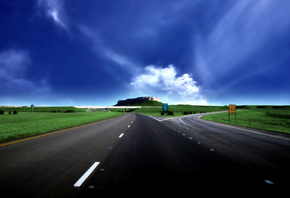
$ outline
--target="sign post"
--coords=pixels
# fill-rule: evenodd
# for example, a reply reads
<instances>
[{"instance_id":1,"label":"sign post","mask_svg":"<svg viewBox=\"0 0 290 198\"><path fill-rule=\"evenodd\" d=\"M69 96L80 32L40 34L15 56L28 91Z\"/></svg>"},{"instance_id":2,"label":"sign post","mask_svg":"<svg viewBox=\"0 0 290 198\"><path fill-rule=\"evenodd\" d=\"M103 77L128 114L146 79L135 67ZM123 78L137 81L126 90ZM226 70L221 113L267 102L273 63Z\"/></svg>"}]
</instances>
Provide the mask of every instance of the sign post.
<instances>
[{"instance_id":1,"label":"sign post","mask_svg":"<svg viewBox=\"0 0 290 198\"><path fill-rule=\"evenodd\" d=\"M234 104L230 104L229 107L228 121L229 123L230 121L230 114L233 113L235 114L235 124L236 122L236 105Z\"/></svg>"},{"instance_id":2,"label":"sign post","mask_svg":"<svg viewBox=\"0 0 290 198\"><path fill-rule=\"evenodd\" d=\"M33 112L33 108L35 107L32 103L31 108L32 114Z\"/></svg>"}]
</instances>

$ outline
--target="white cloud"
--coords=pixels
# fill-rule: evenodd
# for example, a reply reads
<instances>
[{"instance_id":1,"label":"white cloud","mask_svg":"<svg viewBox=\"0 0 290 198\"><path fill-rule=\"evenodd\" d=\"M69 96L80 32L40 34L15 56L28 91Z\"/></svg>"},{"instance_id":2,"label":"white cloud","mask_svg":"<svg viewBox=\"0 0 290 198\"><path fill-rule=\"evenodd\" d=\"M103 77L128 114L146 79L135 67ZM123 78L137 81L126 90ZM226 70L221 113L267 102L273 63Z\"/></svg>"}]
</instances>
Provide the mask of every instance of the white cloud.
<instances>
[{"instance_id":1,"label":"white cloud","mask_svg":"<svg viewBox=\"0 0 290 198\"><path fill-rule=\"evenodd\" d=\"M104 56L115 63L124 68L126 68L129 73L133 73L137 71L139 68L139 66L133 61L128 57L120 53L118 53L109 48L106 48L102 50L104 52L102 52Z\"/></svg>"},{"instance_id":2,"label":"white cloud","mask_svg":"<svg viewBox=\"0 0 290 198\"><path fill-rule=\"evenodd\" d=\"M190 74L184 74L178 77L177 72L174 66L170 65L164 68L153 66L155 65L145 66L145 72L140 74L133 78L130 84L138 94L149 95L154 95L161 98L164 102L166 101L172 104L208 104L204 98L201 93L201 87L197 85L197 82L193 80Z\"/></svg>"},{"instance_id":3,"label":"white cloud","mask_svg":"<svg viewBox=\"0 0 290 198\"><path fill-rule=\"evenodd\" d=\"M38 0L38 4L41 9L43 9L47 16L48 17L52 19L57 25L65 29L67 29L67 22L65 13L64 9L63 0Z\"/></svg>"},{"instance_id":4,"label":"white cloud","mask_svg":"<svg viewBox=\"0 0 290 198\"><path fill-rule=\"evenodd\" d=\"M123 54L123 53L118 51L118 52L112 49L112 47L108 45L98 32L98 31L92 28L90 28L84 25L78 25L79 29L82 34L88 39L93 46L93 48L94 52L101 55L108 60L112 61L114 63L122 68L125 68L128 73L135 73L139 71L140 67L138 63L134 60L128 56Z\"/></svg>"},{"instance_id":5,"label":"white cloud","mask_svg":"<svg viewBox=\"0 0 290 198\"><path fill-rule=\"evenodd\" d=\"M27 70L31 62L30 56L28 52L17 50L8 50L0 53L0 81L1 87L0 89L2 93L17 94L23 93L30 94L42 94L46 93L50 91L50 87L47 83L46 79L42 79L37 81L32 81L26 76Z\"/></svg>"}]
</instances>

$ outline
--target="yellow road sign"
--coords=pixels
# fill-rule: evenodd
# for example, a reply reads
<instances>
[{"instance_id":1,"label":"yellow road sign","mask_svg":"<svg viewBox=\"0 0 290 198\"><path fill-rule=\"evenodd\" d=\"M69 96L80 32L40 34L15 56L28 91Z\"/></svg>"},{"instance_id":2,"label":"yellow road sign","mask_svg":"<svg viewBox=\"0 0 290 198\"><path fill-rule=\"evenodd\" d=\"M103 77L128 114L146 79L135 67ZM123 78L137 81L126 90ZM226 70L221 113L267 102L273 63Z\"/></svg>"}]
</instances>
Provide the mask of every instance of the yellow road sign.
<instances>
[{"instance_id":1,"label":"yellow road sign","mask_svg":"<svg viewBox=\"0 0 290 198\"><path fill-rule=\"evenodd\" d=\"M236 105L230 104L229 107L229 113L236 113Z\"/></svg>"}]
</instances>

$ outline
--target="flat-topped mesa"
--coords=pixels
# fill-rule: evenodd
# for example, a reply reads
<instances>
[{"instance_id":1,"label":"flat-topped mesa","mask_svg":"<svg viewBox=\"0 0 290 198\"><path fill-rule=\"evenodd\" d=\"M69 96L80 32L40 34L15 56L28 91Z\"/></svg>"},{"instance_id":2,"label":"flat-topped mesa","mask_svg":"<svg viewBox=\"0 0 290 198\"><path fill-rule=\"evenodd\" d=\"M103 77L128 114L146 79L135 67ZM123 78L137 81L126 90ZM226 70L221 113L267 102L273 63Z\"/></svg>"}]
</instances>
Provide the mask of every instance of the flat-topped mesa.
<instances>
[{"instance_id":1,"label":"flat-topped mesa","mask_svg":"<svg viewBox=\"0 0 290 198\"><path fill-rule=\"evenodd\" d=\"M139 97L135 98L132 98L124 100L119 100L117 104L114 106L123 106L134 105L134 104L146 101L156 101L160 102L160 99L157 97Z\"/></svg>"}]
</instances>

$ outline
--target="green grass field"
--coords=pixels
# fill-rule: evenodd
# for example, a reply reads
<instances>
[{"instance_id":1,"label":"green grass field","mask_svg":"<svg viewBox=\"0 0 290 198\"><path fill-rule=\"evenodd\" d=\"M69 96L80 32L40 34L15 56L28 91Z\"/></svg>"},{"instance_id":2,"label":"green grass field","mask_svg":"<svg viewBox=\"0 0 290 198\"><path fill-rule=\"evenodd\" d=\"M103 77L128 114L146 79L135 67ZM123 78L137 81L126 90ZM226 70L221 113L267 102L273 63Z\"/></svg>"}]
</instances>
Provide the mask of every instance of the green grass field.
<instances>
[{"instance_id":1,"label":"green grass field","mask_svg":"<svg viewBox=\"0 0 290 198\"><path fill-rule=\"evenodd\" d=\"M68 106L66 107L34 107L33 112L34 114L45 113L58 113L75 112L85 112L86 109L71 107L73 106ZM32 112L31 108L29 107L0 107L0 115L1 114L13 114L14 110L15 111L18 113L16 114L31 114ZM3 113L1 113L2 110Z\"/></svg>"},{"instance_id":2,"label":"green grass field","mask_svg":"<svg viewBox=\"0 0 290 198\"><path fill-rule=\"evenodd\" d=\"M45 114L11 115L4 115L0 116L0 127L1 125L0 134L0 142L2 142L22 138L27 137L44 133L52 131L71 127L88 123L94 122L119 116L124 114L120 112L101 112L89 113L83 112L85 113L57 113Z\"/></svg>"},{"instance_id":3,"label":"green grass field","mask_svg":"<svg viewBox=\"0 0 290 198\"><path fill-rule=\"evenodd\" d=\"M30 107L1 107L0 110L4 111L4 115L0 115L0 142L12 140L31 136L47 132L66 128L106 119L122 115L125 109L109 109L110 112L96 111L98 112L90 113L86 112L85 109L79 109L72 107L35 107L32 115ZM237 123L235 123L235 118L233 113L230 117L230 123L228 120L228 113L221 113L204 116L202 119L232 124L276 131L290 133L290 106L247 106L242 110L237 112L236 117ZM127 109L131 112L157 116L162 117L174 117L192 114L211 112L224 111L228 110L228 106L206 106L184 105L169 105L169 111L173 112L173 115L161 115L162 110L161 106L154 107L144 107L136 109ZM13 115L9 115L9 111L13 114L13 111L17 111L18 115ZM73 113L64 113L66 112L75 112Z\"/></svg>"},{"instance_id":4,"label":"green grass field","mask_svg":"<svg viewBox=\"0 0 290 198\"><path fill-rule=\"evenodd\" d=\"M235 121L235 115L233 114L230 115L230 123L228 120L228 113L222 113L207 115L202 117L202 119L219 122L244 126L256 128L269 130L281 132L290 133L290 106L248 106L243 110L237 111L236 116L236 124Z\"/></svg>"},{"instance_id":5,"label":"green grass field","mask_svg":"<svg viewBox=\"0 0 290 198\"><path fill-rule=\"evenodd\" d=\"M208 106L190 105L169 105L169 111L173 112L173 115L165 115L167 114L161 115L162 109L162 107L161 106L153 108L151 107L144 107L136 109L129 109L127 110L134 113L138 113L150 115L162 117L174 117L192 114L202 113L220 111L224 111L228 109L228 107L226 106ZM123 109L109 109L110 111L117 112L122 112L125 110Z\"/></svg>"}]
</instances>

